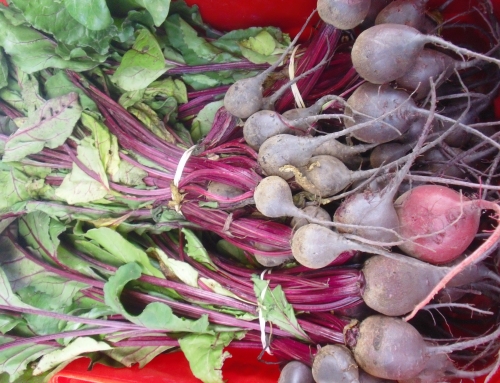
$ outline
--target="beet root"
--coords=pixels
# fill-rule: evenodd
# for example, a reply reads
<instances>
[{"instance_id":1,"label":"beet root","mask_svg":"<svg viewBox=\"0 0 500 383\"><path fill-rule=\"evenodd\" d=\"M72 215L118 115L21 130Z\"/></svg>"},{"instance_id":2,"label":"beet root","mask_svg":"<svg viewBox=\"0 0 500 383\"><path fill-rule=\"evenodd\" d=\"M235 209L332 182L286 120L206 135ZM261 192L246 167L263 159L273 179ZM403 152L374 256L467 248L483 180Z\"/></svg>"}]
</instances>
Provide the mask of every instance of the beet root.
<instances>
[{"instance_id":1,"label":"beet root","mask_svg":"<svg viewBox=\"0 0 500 383\"><path fill-rule=\"evenodd\" d=\"M308 224L298 229L293 236L291 245L293 257L304 266L314 269L325 267L332 262L343 253L356 250L350 242L337 233L323 226L316 224Z\"/></svg>"},{"instance_id":2,"label":"beet root","mask_svg":"<svg viewBox=\"0 0 500 383\"><path fill-rule=\"evenodd\" d=\"M262 85L263 79L257 76L258 77L253 77L239 80L230 87L227 91L224 98L224 105L228 112L237 117L242 118L247 118L258 111L263 108L263 98L262 93L263 89Z\"/></svg>"},{"instance_id":3,"label":"beet root","mask_svg":"<svg viewBox=\"0 0 500 383\"><path fill-rule=\"evenodd\" d=\"M390 82L402 76L412 67L419 52L423 49L426 41L420 41L420 31L405 25L393 24L379 24L367 29L358 36L353 46L351 54L354 67L361 77L373 84L382 84ZM390 44L384 43L390 40ZM390 29L386 26L390 25Z\"/></svg>"},{"instance_id":4,"label":"beet root","mask_svg":"<svg viewBox=\"0 0 500 383\"><path fill-rule=\"evenodd\" d=\"M351 353L347 347L340 345L328 345L321 348L321 349L315 357L312 368L312 373L316 383L328 383L332 381L332 377L335 377L335 383L359 383L359 374L358 367Z\"/></svg>"},{"instance_id":5,"label":"beet root","mask_svg":"<svg viewBox=\"0 0 500 383\"><path fill-rule=\"evenodd\" d=\"M412 325L400 319L375 315L367 318L361 322L356 344L353 348L354 357L359 366L369 374L385 379L402 380L410 379L418 375L426 366L429 356L427 352L427 347L421 335Z\"/></svg>"},{"instance_id":6,"label":"beet root","mask_svg":"<svg viewBox=\"0 0 500 383\"><path fill-rule=\"evenodd\" d=\"M367 228L367 226L384 228L393 230L397 232L399 224L398 217L394 208L392 198L388 198L379 192L374 193L367 189L363 192L354 194L345 199L336 211L334 217L334 222L352 225L360 225L356 228L339 228L340 232L352 234L375 241L386 242L396 242L398 239L395 233L384 230L378 230L374 228Z\"/></svg>"},{"instance_id":7,"label":"beet root","mask_svg":"<svg viewBox=\"0 0 500 383\"><path fill-rule=\"evenodd\" d=\"M346 30L354 28L362 22L367 15L370 8L371 0L318 0L317 7L319 15L323 21L339 29Z\"/></svg>"},{"instance_id":8,"label":"beet root","mask_svg":"<svg viewBox=\"0 0 500 383\"><path fill-rule=\"evenodd\" d=\"M376 255L367 260L364 265L362 270L365 280L365 284L362 290L362 298L369 307L382 314L389 316L398 316L403 315L411 311L429 292L438 283L445 272L438 267L421 262L409 262L397 261L381 255Z\"/></svg>"},{"instance_id":9,"label":"beet root","mask_svg":"<svg viewBox=\"0 0 500 383\"><path fill-rule=\"evenodd\" d=\"M344 120L345 126L348 128L357 124L366 123L373 119L385 116L382 120L373 122L367 126L356 130L350 134L362 142L377 144L385 143L399 138L409 129L411 125L419 117L415 112L416 105L405 91L393 89L388 85L377 85L368 83L364 83L356 89L347 101L345 112L346 115L353 118Z\"/></svg>"},{"instance_id":10,"label":"beet root","mask_svg":"<svg viewBox=\"0 0 500 383\"><path fill-rule=\"evenodd\" d=\"M312 372L310 367L298 361L293 361L286 364L286 365L281 372L278 383L314 383Z\"/></svg>"},{"instance_id":11,"label":"beet root","mask_svg":"<svg viewBox=\"0 0 500 383\"><path fill-rule=\"evenodd\" d=\"M441 264L451 262L462 254L472 242L478 230L481 211L467 198L452 189L443 186L433 185L423 185L415 188L401 195L395 202L395 207L400 221L400 234L403 238L415 238L410 241L407 241L399 246L402 251L411 256L433 264ZM413 237L426 235L424 237L416 238Z\"/></svg>"}]
</instances>

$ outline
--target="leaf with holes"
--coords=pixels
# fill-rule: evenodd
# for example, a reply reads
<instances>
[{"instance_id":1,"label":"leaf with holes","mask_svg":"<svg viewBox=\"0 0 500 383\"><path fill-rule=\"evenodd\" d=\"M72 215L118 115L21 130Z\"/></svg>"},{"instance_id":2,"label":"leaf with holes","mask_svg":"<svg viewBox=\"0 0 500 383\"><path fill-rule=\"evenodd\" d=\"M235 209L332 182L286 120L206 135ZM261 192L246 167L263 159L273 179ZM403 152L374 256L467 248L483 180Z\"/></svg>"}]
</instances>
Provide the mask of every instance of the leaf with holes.
<instances>
[{"instance_id":1,"label":"leaf with holes","mask_svg":"<svg viewBox=\"0 0 500 383\"><path fill-rule=\"evenodd\" d=\"M29 155L40 152L44 147L55 148L62 145L71 134L76 123L80 118L82 111L81 106L79 105L77 93L69 93L69 94L50 100L44 103L42 107L28 115L26 122L12 135L6 141L3 162L17 161L22 159Z\"/></svg>"}]
</instances>

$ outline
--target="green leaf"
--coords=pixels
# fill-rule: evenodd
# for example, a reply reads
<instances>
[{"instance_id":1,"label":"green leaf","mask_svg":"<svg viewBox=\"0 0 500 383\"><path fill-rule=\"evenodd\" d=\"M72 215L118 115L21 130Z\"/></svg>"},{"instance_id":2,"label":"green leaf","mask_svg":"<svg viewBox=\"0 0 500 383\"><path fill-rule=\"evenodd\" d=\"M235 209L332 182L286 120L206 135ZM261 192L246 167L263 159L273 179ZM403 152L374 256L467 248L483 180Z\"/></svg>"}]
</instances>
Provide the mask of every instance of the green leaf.
<instances>
[{"instance_id":1,"label":"green leaf","mask_svg":"<svg viewBox=\"0 0 500 383\"><path fill-rule=\"evenodd\" d=\"M6 373L10 375L9 382L12 383L23 376L23 372L27 369L28 365L39 358L43 355L56 349L52 346L37 344L24 344L26 345L15 346L2 351L0 354L0 373ZM3 337L0 341L0 344L4 344L13 340L7 337ZM30 380L25 380L32 382L31 378Z\"/></svg>"},{"instance_id":2,"label":"green leaf","mask_svg":"<svg viewBox=\"0 0 500 383\"><path fill-rule=\"evenodd\" d=\"M123 306L120 300L120 296L126 284L137 279L141 276L141 269L139 265L135 263L129 263L120 267L116 272L114 276L110 277L104 288L105 303L127 319L133 323L152 329L162 330L172 332L192 332L197 334L210 333L209 324L207 315L203 315L197 320L193 320L177 317L169 306L160 302L155 302L148 304L140 315L136 316L129 314Z\"/></svg>"},{"instance_id":3,"label":"green leaf","mask_svg":"<svg viewBox=\"0 0 500 383\"><path fill-rule=\"evenodd\" d=\"M101 200L109 193L109 185L104 166L99 156L99 152L88 139L83 139L77 149L77 157L86 167L94 172L98 176L97 180L87 174L74 163L70 174L66 175L61 184L55 191L55 195L69 204L73 204L84 203Z\"/></svg>"},{"instance_id":4,"label":"green leaf","mask_svg":"<svg viewBox=\"0 0 500 383\"><path fill-rule=\"evenodd\" d=\"M0 49L0 88L6 87L8 84L8 66L6 57L1 48Z\"/></svg>"},{"instance_id":5,"label":"green leaf","mask_svg":"<svg viewBox=\"0 0 500 383\"><path fill-rule=\"evenodd\" d=\"M106 170L108 169L108 165L111 160L112 144L112 135L104 124L89 114L84 112L81 116L81 121L83 125L91 131L94 142L95 149L97 148L101 162Z\"/></svg>"},{"instance_id":6,"label":"green leaf","mask_svg":"<svg viewBox=\"0 0 500 383\"><path fill-rule=\"evenodd\" d=\"M33 301L28 302L23 299L23 303L24 307L34 306L37 298L43 294L50 296L55 307L69 305L72 301L75 295L83 288L88 287L84 283L66 279L49 272L43 267L25 257L25 255L15 247L13 243L7 237L0 237L0 248L2 256L0 263L1 269L7 279L5 287L17 293L28 288L32 288L37 293L26 296ZM4 293L5 299L10 293L7 289ZM43 304L39 307L44 308Z\"/></svg>"},{"instance_id":7,"label":"green leaf","mask_svg":"<svg viewBox=\"0 0 500 383\"><path fill-rule=\"evenodd\" d=\"M159 278L163 278L163 274L151 264L150 260L146 252L140 249L130 242L117 232L107 227L103 227L96 229L90 229L84 236L93 240L103 248L117 258L120 262L124 263L135 262L141 266L142 272L148 275L155 276Z\"/></svg>"},{"instance_id":8,"label":"green leaf","mask_svg":"<svg viewBox=\"0 0 500 383\"><path fill-rule=\"evenodd\" d=\"M74 19L87 28L94 31L104 30L110 26L113 21L105 0L64 0L65 7L68 12Z\"/></svg>"},{"instance_id":9,"label":"green leaf","mask_svg":"<svg viewBox=\"0 0 500 383\"><path fill-rule=\"evenodd\" d=\"M142 6L150 13L154 20L155 26L159 27L165 20L168 15L170 7L170 0L135 0L137 4Z\"/></svg>"},{"instance_id":10,"label":"green leaf","mask_svg":"<svg viewBox=\"0 0 500 383\"><path fill-rule=\"evenodd\" d=\"M3 269L0 268L0 304L3 305L13 307L17 307L32 308L32 306L24 303L13 291L10 284L8 278Z\"/></svg>"},{"instance_id":11,"label":"green leaf","mask_svg":"<svg viewBox=\"0 0 500 383\"><path fill-rule=\"evenodd\" d=\"M92 352L110 350L111 346L104 342L97 341L89 337L79 337L67 346L61 349L58 349L44 355L37 364L36 368L34 370L34 375L38 375L51 369L64 362L82 354Z\"/></svg>"},{"instance_id":12,"label":"green leaf","mask_svg":"<svg viewBox=\"0 0 500 383\"><path fill-rule=\"evenodd\" d=\"M98 246L94 241L81 240L74 238L72 244L76 249L85 253L100 261L110 265L118 267L124 264L123 259L117 259L114 255Z\"/></svg>"},{"instance_id":13,"label":"green leaf","mask_svg":"<svg viewBox=\"0 0 500 383\"><path fill-rule=\"evenodd\" d=\"M16 327L20 323L24 322L22 318L18 317L16 317L4 314L0 314L0 333L4 334Z\"/></svg>"},{"instance_id":14,"label":"green leaf","mask_svg":"<svg viewBox=\"0 0 500 383\"><path fill-rule=\"evenodd\" d=\"M166 72L167 68L163 54L159 44L154 35L148 29L141 29L138 33L136 40L132 48L126 52L118 68L111 78L118 86L127 91L131 91L145 88L160 76Z\"/></svg>"},{"instance_id":15,"label":"green leaf","mask_svg":"<svg viewBox=\"0 0 500 383\"><path fill-rule=\"evenodd\" d=\"M245 255L245 252L240 248L230 243L225 240L219 240L216 245L217 251L223 255L228 257L232 257L243 265L249 265L248 259Z\"/></svg>"},{"instance_id":16,"label":"green leaf","mask_svg":"<svg viewBox=\"0 0 500 383\"><path fill-rule=\"evenodd\" d=\"M263 280L257 275L252 275L252 280L254 284L254 291L258 301L259 309L262 312L264 319L276 325L281 329L287 331L300 339L308 342L309 338L297 321L292 305L289 304L280 285L272 290L269 286L269 281Z\"/></svg>"},{"instance_id":17,"label":"green leaf","mask_svg":"<svg viewBox=\"0 0 500 383\"><path fill-rule=\"evenodd\" d=\"M191 230L186 228L182 228L181 231L185 237L186 243L184 249L187 255L194 259L198 262L216 268L209 256L207 251L198 237Z\"/></svg>"},{"instance_id":18,"label":"green leaf","mask_svg":"<svg viewBox=\"0 0 500 383\"><path fill-rule=\"evenodd\" d=\"M254 27L245 29L232 31L224 35L211 44L225 51L230 52L237 56L242 56L254 63L267 63L272 64L279 58L282 53L284 48L289 44L289 40L277 28L271 27Z\"/></svg>"},{"instance_id":19,"label":"green leaf","mask_svg":"<svg viewBox=\"0 0 500 383\"><path fill-rule=\"evenodd\" d=\"M66 230L65 225L58 221L49 217L45 212L33 212L19 218L19 233L30 247L38 254L47 259L57 259L57 250L60 243L58 236Z\"/></svg>"},{"instance_id":20,"label":"green leaf","mask_svg":"<svg viewBox=\"0 0 500 383\"><path fill-rule=\"evenodd\" d=\"M197 31L192 27L178 15L173 15L168 17L164 23L170 45L180 51L187 65L196 65L212 63L219 63L239 60L229 53L224 52L212 45L204 38L198 36Z\"/></svg>"},{"instance_id":21,"label":"green leaf","mask_svg":"<svg viewBox=\"0 0 500 383\"><path fill-rule=\"evenodd\" d=\"M228 71L222 71L218 72L208 72L193 74L186 74L181 76L183 81L187 84L192 87L196 90L202 90L212 88L218 86L231 84L236 81L236 72ZM246 72L246 76L243 77L249 77L256 74L256 72Z\"/></svg>"},{"instance_id":22,"label":"green leaf","mask_svg":"<svg viewBox=\"0 0 500 383\"><path fill-rule=\"evenodd\" d=\"M116 347L109 351L104 351L105 354L115 360L127 367L131 367L135 364L139 363L139 368L142 368L157 356L168 350L174 348L170 346L145 346L143 347Z\"/></svg>"},{"instance_id":23,"label":"green leaf","mask_svg":"<svg viewBox=\"0 0 500 383\"><path fill-rule=\"evenodd\" d=\"M43 179L47 177L52 171L53 170L49 167L37 166L28 165L21 163L17 162L13 162L8 165L19 170L28 176L31 177Z\"/></svg>"},{"instance_id":24,"label":"green leaf","mask_svg":"<svg viewBox=\"0 0 500 383\"><path fill-rule=\"evenodd\" d=\"M10 218L5 218L1 220L0 221L0 234L2 234L6 228L7 229L16 219L16 217L8 217Z\"/></svg>"},{"instance_id":25,"label":"green leaf","mask_svg":"<svg viewBox=\"0 0 500 383\"><path fill-rule=\"evenodd\" d=\"M23 13L26 19L37 29L55 36L57 41L72 47L79 47L88 48L100 54L107 54L109 47L110 40L117 34L117 28L113 25L101 30L91 30L70 15L67 7L63 6L60 1L46 0L39 0L35 2L28 0L11 0ZM80 16L89 19L93 18L98 19L100 15L91 13L89 9ZM74 0L75 5L69 7L73 14L79 7ZM89 4L87 0L79 3ZM85 23L91 23L94 21L89 20Z\"/></svg>"},{"instance_id":26,"label":"green leaf","mask_svg":"<svg viewBox=\"0 0 500 383\"><path fill-rule=\"evenodd\" d=\"M29 27L22 25L13 25L1 12L0 15L0 45L10 57L13 63L27 73L32 73L47 68L51 68L68 69L78 71L88 70L96 66L99 61L96 61L87 57L74 59L64 59L56 53L56 47L52 41L38 31ZM51 1L57 7L62 8L57 2ZM30 5L37 5L41 2L37 2Z\"/></svg>"},{"instance_id":27,"label":"green leaf","mask_svg":"<svg viewBox=\"0 0 500 383\"><path fill-rule=\"evenodd\" d=\"M222 100L220 101L212 102L204 106L202 110L198 114L195 118L192 123L191 132L192 137L195 142L206 136L211 129L216 114L219 109L223 106L224 102Z\"/></svg>"},{"instance_id":28,"label":"green leaf","mask_svg":"<svg viewBox=\"0 0 500 383\"><path fill-rule=\"evenodd\" d=\"M19 92L15 90L10 89L10 87L5 87L2 89L0 89L0 98L6 103L15 109L22 112L26 112L26 106ZM17 125L12 121L15 127L14 131L18 129ZM11 81L9 77L9 86ZM18 118L14 119L18 121Z\"/></svg>"},{"instance_id":29,"label":"green leaf","mask_svg":"<svg viewBox=\"0 0 500 383\"><path fill-rule=\"evenodd\" d=\"M57 257L62 264L68 267L72 270L76 271L82 274L90 277L96 280L102 280L102 277L94 271L92 265L86 262L80 258L74 255L73 253L61 246L58 247Z\"/></svg>"},{"instance_id":30,"label":"green leaf","mask_svg":"<svg viewBox=\"0 0 500 383\"><path fill-rule=\"evenodd\" d=\"M43 310L54 312L65 312L67 308L67 305L71 303L77 291L73 291L73 295L63 301L60 301L57 296L55 296L38 291L34 286L29 286L17 291L17 294L21 297L22 301L33 307ZM60 332L60 328L65 322L52 317L29 314L24 314L23 316L30 330L33 334L43 336L58 333ZM52 282L57 283L57 281Z\"/></svg>"},{"instance_id":31,"label":"green leaf","mask_svg":"<svg viewBox=\"0 0 500 383\"><path fill-rule=\"evenodd\" d=\"M44 147L55 148L63 144L72 132L75 125L80 117L82 110L78 102L78 96L75 92L70 94L49 100L39 109L28 115L26 123L19 128L19 130L9 137L5 145L4 162L15 161L22 159L28 155L40 152Z\"/></svg>"},{"instance_id":32,"label":"green leaf","mask_svg":"<svg viewBox=\"0 0 500 383\"><path fill-rule=\"evenodd\" d=\"M192 334L182 337L179 341L181 349L188 360L192 373L199 379L206 383L224 383L222 375L222 367L225 359L232 355L223 349L228 346L233 339L241 339L245 334L241 332L224 332L213 335L203 334Z\"/></svg>"},{"instance_id":33,"label":"green leaf","mask_svg":"<svg viewBox=\"0 0 500 383\"><path fill-rule=\"evenodd\" d=\"M47 96L47 98L55 98L66 95L73 92L79 93L78 94L81 106L84 110L99 111L94 101L84 93L84 91L73 84L68 77L64 71L59 70L52 76L47 79L44 84L44 88Z\"/></svg>"}]
</instances>

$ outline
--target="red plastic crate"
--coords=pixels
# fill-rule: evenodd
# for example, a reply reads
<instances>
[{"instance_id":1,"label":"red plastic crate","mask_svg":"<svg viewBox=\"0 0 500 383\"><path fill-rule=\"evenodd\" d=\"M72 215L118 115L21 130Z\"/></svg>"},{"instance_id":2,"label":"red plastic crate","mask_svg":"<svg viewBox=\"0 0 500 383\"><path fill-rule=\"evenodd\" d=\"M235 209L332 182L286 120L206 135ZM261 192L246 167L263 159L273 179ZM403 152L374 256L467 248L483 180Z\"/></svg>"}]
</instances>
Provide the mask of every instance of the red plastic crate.
<instances>
[{"instance_id":1,"label":"red plastic crate","mask_svg":"<svg viewBox=\"0 0 500 383\"><path fill-rule=\"evenodd\" d=\"M89 358L82 358L78 359L68 365L52 379L49 383L135 383L139 382L146 383L152 382L157 383L196 383L200 382L191 372L187 361L181 351L159 355L142 369L135 365L130 368L113 368L97 364L88 372ZM231 353L232 357L225 360L223 368L223 377L230 383L277 383L280 372L277 364L268 364L258 361L260 350L234 348L230 347L226 349ZM273 360L266 356L266 361Z\"/></svg>"}]
</instances>

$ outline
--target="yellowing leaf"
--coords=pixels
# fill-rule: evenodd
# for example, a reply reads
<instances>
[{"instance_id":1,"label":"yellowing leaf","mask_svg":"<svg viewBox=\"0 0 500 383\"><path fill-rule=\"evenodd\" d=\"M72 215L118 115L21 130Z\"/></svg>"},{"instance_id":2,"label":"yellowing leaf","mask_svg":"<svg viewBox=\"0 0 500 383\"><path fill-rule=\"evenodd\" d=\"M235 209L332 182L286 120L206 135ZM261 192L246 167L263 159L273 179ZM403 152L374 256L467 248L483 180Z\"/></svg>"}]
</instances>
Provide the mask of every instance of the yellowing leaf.
<instances>
[{"instance_id":1,"label":"yellowing leaf","mask_svg":"<svg viewBox=\"0 0 500 383\"><path fill-rule=\"evenodd\" d=\"M258 53L266 56L271 55L274 51L276 47L276 42L270 33L264 30L260 32L254 37L251 37L241 42L241 45Z\"/></svg>"}]
</instances>

